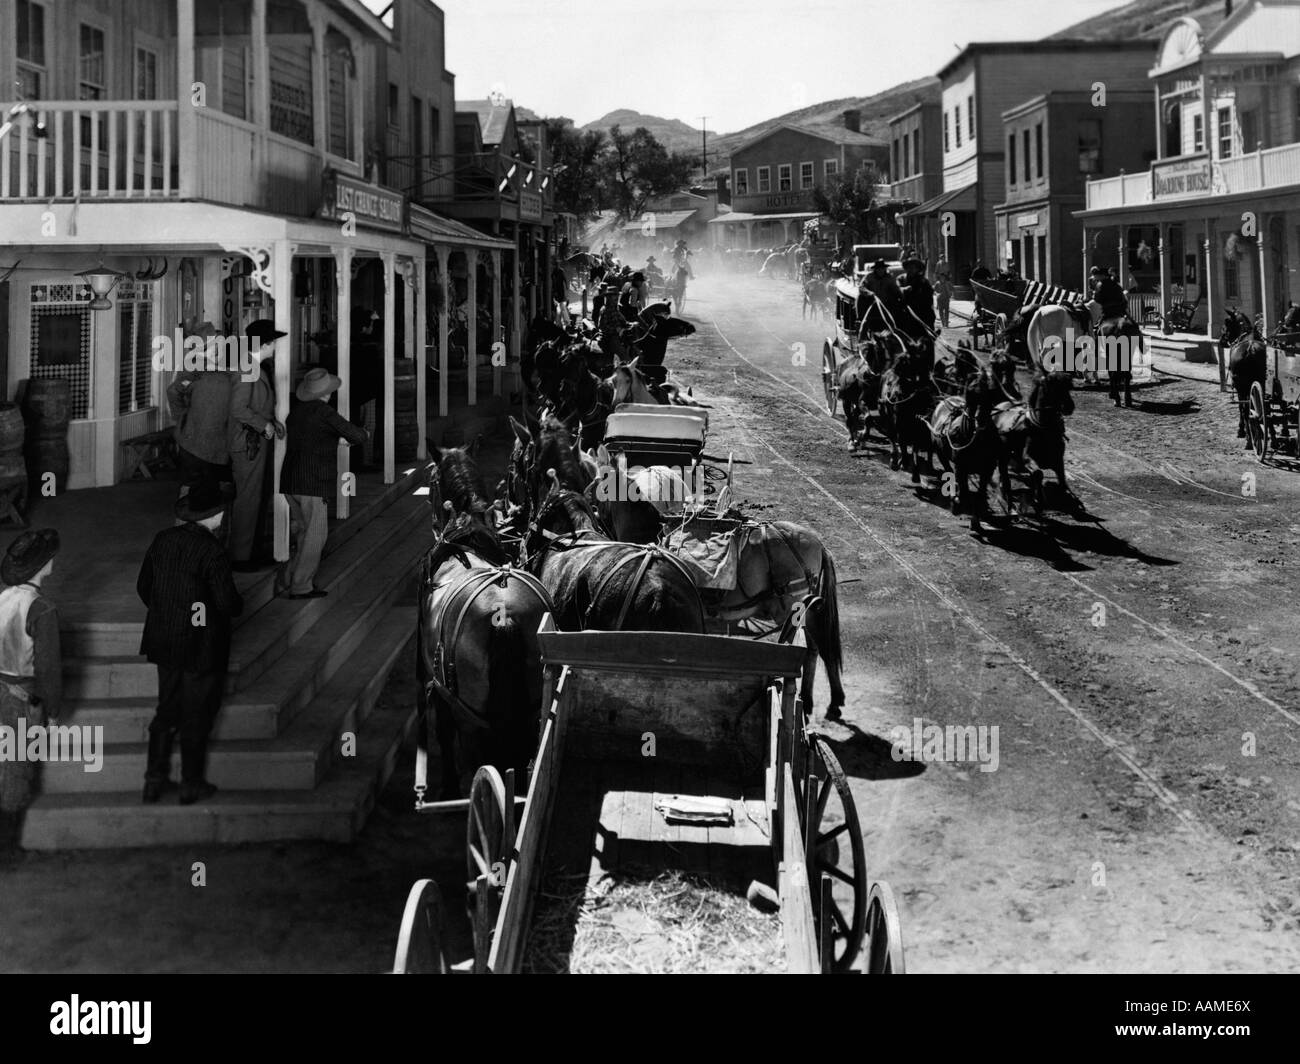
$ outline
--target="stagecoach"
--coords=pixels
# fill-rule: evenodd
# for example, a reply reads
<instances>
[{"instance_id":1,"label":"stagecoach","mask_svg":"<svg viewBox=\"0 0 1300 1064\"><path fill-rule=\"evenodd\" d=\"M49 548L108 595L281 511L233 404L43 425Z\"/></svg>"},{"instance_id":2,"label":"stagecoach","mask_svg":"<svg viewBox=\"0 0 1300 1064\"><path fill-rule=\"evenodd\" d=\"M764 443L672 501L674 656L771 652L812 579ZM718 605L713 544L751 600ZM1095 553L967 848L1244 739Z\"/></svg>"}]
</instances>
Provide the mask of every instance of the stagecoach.
<instances>
[{"instance_id":1,"label":"stagecoach","mask_svg":"<svg viewBox=\"0 0 1300 1064\"><path fill-rule=\"evenodd\" d=\"M842 361L860 353L859 328L861 321L862 291L858 280L846 277L836 279L833 288L835 335L824 340L822 356L823 360L822 377L828 413L834 417L838 406L839 380L839 368Z\"/></svg>"},{"instance_id":2,"label":"stagecoach","mask_svg":"<svg viewBox=\"0 0 1300 1064\"><path fill-rule=\"evenodd\" d=\"M688 911L715 885L778 905L780 914L749 930L756 941L732 943L741 951L764 945L780 968L799 973L846 971L900 974L905 970L899 916L889 884L868 882L861 828L848 780L827 741L807 726L796 692L805 654L798 628L785 643L755 642L741 637L650 632L557 632L548 614L538 631L545 673L539 746L520 799L512 773L479 768L468 800L449 804L468 813L465 848L474 956L459 962L448 957L440 890L432 880L420 880L410 890L393 966L396 973L461 971L479 973L564 970L581 950L579 910L593 903L605 925L646 928L647 913L637 902L636 886L668 872L691 876L673 889L687 891ZM601 885L626 884L630 894L616 894ZM726 968L727 956L707 958Z\"/></svg>"},{"instance_id":3,"label":"stagecoach","mask_svg":"<svg viewBox=\"0 0 1300 1064\"><path fill-rule=\"evenodd\" d=\"M1267 380L1262 384L1258 381L1252 384L1244 412L1249 442L1261 463L1281 446L1295 453L1300 452L1300 332L1277 330L1267 340Z\"/></svg>"}]
</instances>

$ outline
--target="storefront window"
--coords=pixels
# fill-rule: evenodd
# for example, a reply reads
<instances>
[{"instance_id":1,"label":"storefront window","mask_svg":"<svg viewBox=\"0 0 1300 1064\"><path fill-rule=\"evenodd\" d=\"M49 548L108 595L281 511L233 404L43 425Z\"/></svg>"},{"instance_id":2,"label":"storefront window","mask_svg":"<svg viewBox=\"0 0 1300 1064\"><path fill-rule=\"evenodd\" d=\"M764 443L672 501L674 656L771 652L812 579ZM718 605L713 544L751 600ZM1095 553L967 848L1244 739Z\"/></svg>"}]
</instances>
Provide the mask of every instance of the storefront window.
<instances>
[{"instance_id":1,"label":"storefront window","mask_svg":"<svg viewBox=\"0 0 1300 1064\"><path fill-rule=\"evenodd\" d=\"M153 405L152 384L152 304L147 301L149 295L148 286L141 285L133 301L126 301L119 295L119 365L118 414L123 415L135 412Z\"/></svg>"},{"instance_id":2,"label":"storefront window","mask_svg":"<svg viewBox=\"0 0 1300 1064\"><path fill-rule=\"evenodd\" d=\"M70 387L70 418L78 420L90 417L92 326L94 312L87 305L92 296L87 286L73 283L50 283L31 286L29 378L34 379L66 379Z\"/></svg>"}]
</instances>

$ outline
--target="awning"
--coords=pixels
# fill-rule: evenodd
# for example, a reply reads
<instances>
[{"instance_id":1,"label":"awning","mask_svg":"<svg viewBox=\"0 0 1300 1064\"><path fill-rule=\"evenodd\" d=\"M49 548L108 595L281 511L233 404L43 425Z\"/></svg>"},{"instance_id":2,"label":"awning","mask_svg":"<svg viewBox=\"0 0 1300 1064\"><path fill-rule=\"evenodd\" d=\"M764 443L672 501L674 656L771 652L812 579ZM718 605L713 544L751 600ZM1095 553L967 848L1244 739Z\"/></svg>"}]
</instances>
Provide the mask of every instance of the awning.
<instances>
[{"instance_id":1,"label":"awning","mask_svg":"<svg viewBox=\"0 0 1300 1064\"><path fill-rule=\"evenodd\" d=\"M412 203L409 210L409 227L411 237L431 244L456 244L482 248L512 250L515 246L511 241L491 236L453 219L449 218Z\"/></svg>"},{"instance_id":2,"label":"awning","mask_svg":"<svg viewBox=\"0 0 1300 1064\"><path fill-rule=\"evenodd\" d=\"M820 217L819 212L802 212L767 214L759 214L740 212L731 212L717 216L706 224L743 223L750 222L803 220Z\"/></svg>"},{"instance_id":3,"label":"awning","mask_svg":"<svg viewBox=\"0 0 1300 1064\"><path fill-rule=\"evenodd\" d=\"M630 221L619 227L622 232L630 233L639 232L653 221L653 231L675 229L695 215L698 211L693 210L658 212L650 211L644 212L642 219Z\"/></svg>"},{"instance_id":4,"label":"awning","mask_svg":"<svg viewBox=\"0 0 1300 1064\"><path fill-rule=\"evenodd\" d=\"M942 210L961 211L976 211L975 184L973 183L960 189L943 193L914 208L900 213L902 217L914 217L935 214Z\"/></svg>"}]
</instances>

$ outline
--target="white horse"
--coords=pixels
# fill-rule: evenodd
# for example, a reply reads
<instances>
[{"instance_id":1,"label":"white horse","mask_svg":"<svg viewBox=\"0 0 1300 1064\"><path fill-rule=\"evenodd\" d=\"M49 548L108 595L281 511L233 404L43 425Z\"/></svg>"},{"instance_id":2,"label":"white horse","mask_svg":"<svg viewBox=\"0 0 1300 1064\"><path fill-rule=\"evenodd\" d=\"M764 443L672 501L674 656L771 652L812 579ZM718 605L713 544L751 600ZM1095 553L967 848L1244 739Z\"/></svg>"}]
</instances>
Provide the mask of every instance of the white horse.
<instances>
[{"instance_id":1,"label":"white horse","mask_svg":"<svg viewBox=\"0 0 1300 1064\"><path fill-rule=\"evenodd\" d=\"M1081 339L1079 318L1068 307L1057 305L1041 306L1032 317L1026 331L1026 340L1031 364L1036 371L1057 370L1072 371L1077 339ZM1091 334L1091 328L1101 320L1102 309L1094 299L1085 304L1090 320L1087 336ZM1043 361L1046 356L1051 364L1045 369Z\"/></svg>"}]
</instances>

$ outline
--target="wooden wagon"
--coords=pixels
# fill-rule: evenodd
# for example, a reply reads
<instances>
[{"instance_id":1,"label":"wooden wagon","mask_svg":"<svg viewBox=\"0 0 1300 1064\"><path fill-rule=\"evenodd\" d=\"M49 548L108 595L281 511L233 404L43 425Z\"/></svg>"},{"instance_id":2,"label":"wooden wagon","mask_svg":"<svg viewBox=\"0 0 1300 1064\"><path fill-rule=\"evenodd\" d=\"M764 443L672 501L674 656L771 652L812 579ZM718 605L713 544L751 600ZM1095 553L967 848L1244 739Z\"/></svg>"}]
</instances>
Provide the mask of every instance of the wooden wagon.
<instances>
[{"instance_id":1,"label":"wooden wagon","mask_svg":"<svg viewBox=\"0 0 1300 1064\"><path fill-rule=\"evenodd\" d=\"M1267 380L1262 384L1256 381L1251 387L1244 411L1249 442L1261 462L1281 449L1300 454L1300 332L1279 330L1267 339Z\"/></svg>"},{"instance_id":2,"label":"wooden wagon","mask_svg":"<svg viewBox=\"0 0 1300 1064\"><path fill-rule=\"evenodd\" d=\"M546 673L541 739L521 806L510 783L489 766L478 770L470 797L467 847L474 960L451 966L441 954L438 891L428 879L411 889L395 962L395 971L517 972L524 968L541 883L561 873L588 884L635 870L677 870L740 886L754 878L750 891L776 898L780 914L769 932L783 941L786 970L794 972L860 971L902 974L904 961L897 908L887 883L868 883L860 824L847 780L826 739L806 728L795 692L805 653L800 632L790 644L760 643L737 637L664 633L556 632L547 616L539 632ZM713 808L710 823L671 817L672 809Z\"/></svg>"}]
</instances>

